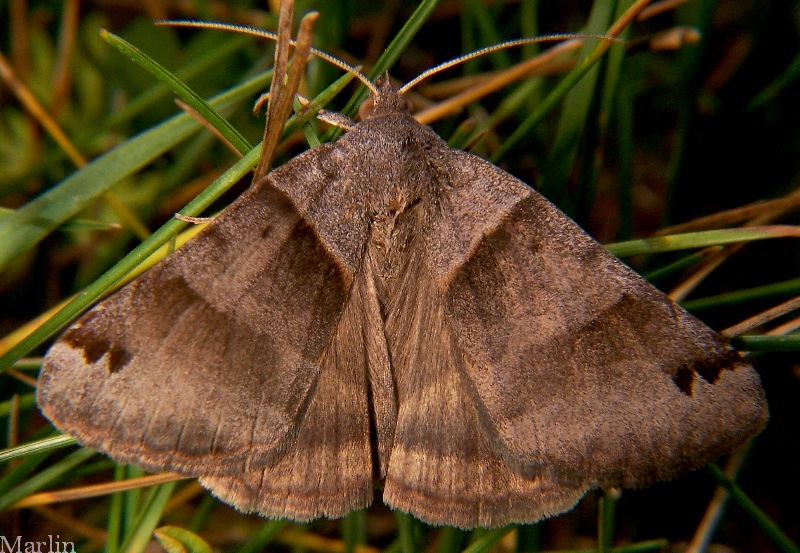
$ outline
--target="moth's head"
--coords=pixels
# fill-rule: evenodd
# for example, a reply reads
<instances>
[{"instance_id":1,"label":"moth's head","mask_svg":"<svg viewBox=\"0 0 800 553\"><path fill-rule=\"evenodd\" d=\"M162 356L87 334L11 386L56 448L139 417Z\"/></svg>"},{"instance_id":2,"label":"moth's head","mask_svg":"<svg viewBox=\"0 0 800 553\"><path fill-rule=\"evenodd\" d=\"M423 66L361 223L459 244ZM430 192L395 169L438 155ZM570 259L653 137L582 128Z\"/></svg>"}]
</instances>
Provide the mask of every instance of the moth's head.
<instances>
[{"instance_id":1,"label":"moth's head","mask_svg":"<svg viewBox=\"0 0 800 553\"><path fill-rule=\"evenodd\" d=\"M374 84L374 90L368 99L363 102L359 108L359 115L362 120L384 114L402 112L411 113L412 107L399 90L392 82L388 74L388 72L377 78Z\"/></svg>"}]
</instances>

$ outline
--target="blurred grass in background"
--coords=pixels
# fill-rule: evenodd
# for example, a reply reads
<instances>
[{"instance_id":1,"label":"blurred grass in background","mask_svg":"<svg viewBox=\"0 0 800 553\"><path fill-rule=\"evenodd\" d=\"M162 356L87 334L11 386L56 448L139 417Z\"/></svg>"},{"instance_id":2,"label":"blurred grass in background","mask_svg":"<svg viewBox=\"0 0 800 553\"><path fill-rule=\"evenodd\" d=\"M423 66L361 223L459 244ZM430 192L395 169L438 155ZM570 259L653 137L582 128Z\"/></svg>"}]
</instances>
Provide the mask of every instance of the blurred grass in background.
<instances>
[{"instance_id":1,"label":"blurred grass in background","mask_svg":"<svg viewBox=\"0 0 800 553\"><path fill-rule=\"evenodd\" d=\"M274 29L276 17L259 2L16 2L0 2L0 62L0 261L0 334L0 353L7 362L45 350L13 346L33 328L16 331L67 297L84 289L232 165L239 157L177 109L171 91L100 38L101 26L122 37L173 72L204 98L229 91L216 106L251 145L259 141L264 121L250 112L257 93L267 88L273 46L269 42L219 31L154 27L152 19L201 18ZM781 211L770 221L795 225L800 154L799 3L693 0L637 21L626 30L627 45L613 45L608 55L551 105L552 95L567 74L598 43L588 42L584 53L560 58L541 75L530 76L433 123L440 135L462 148L479 129L489 129L471 149L539 189L603 243L647 236L670 225L765 200L777 200ZM186 481L76 501L1 511L0 534L33 542L52 534L76 543L79 551L142 551L152 545L152 529L170 524L194 531L217 551L256 551L263 548L334 551L361 549L402 551L515 550L588 549L641 542L640 550L679 550L696 532L715 487L712 473L700 471L646 490L623 492L620 501L591 492L573 512L535 525L489 532L431 528L387 510L379 501L368 512L308 525L271 522L237 513ZM559 32L604 33L632 2L479 2L350 1L300 2L297 11L320 10L314 45L370 70L411 14L420 27L393 47L392 76L405 83L428 67L474 49L521 36ZM800 541L798 408L798 357L771 344L756 358L773 414L768 428L756 441L737 481L763 513L729 505L712 539L737 551L798 551L790 540ZM712 326L721 329L800 293L800 251L794 238L756 242L735 250L691 292L684 304ZM102 483L140 473L79 449L19 454L2 466L0 505L4 508L33 492ZM48 437L49 427L34 408L31 384L38 364L35 357L0 376L0 414L7 429L5 447ZM486 78L552 47L540 44L494 53L437 76L415 88L411 96L420 111L475 85L459 78ZM667 292L691 281L712 253L690 257L681 252L625 259ZM304 95L314 97L342 75L339 70L316 60L308 69ZM303 132L288 135L275 162L281 164L308 146ZM159 539L200 552L204 546L180 530L166 528ZM26 99L29 92L67 137L56 141ZM668 31L700 39L663 50L655 44ZM246 177L211 207L218 210L249 185ZM355 82L327 107L347 111ZM725 225L740 225L761 209L732 213ZM313 131L322 136L325 125L313 122ZM25 85L12 93L14 79Z\"/></svg>"}]
</instances>

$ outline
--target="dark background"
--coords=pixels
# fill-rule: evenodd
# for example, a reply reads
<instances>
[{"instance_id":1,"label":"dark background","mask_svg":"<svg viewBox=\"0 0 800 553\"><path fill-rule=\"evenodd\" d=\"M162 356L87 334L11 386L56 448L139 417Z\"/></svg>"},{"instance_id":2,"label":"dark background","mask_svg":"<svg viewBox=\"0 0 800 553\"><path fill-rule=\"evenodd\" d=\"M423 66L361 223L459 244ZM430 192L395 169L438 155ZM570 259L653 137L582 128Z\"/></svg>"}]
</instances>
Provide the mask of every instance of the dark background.
<instances>
[{"instance_id":1,"label":"dark background","mask_svg":"<svg viewBox=\"0 0 800 553\"><path fill-rule=\"evenodd\" d=\"M616 88L617 99L605 122L590 118L576 142L577 155L566 180L551 188L552 146L562 108L560 103L499 165L544 192L602 242L646 236L663 227L753 202L778 198L796 189L800 146L797 70L800 3L789 1L694 1L631 26L631 42ZM99 39L96 30L102 26L126 38L174 71L190 63L198 54L221 46L233 36L222 32L152 27L150 20L162 17L211 19L272 27L259 2L159 3L146 9L138 2L86 2L79 5L72 48L60 44L68 2L30 2L0 2L0 47L17 73L90 160L177 111L169 94L128 119L109 125L109 118L154 85L154 80ZM137 243L129 231L56 232L0 275L0 332L9 333L92 281ZM755 358L771 406L771 424L756 441L738 483L787 535L800 541L798 414L798 366L796 353L765 352ZM17 209L76 169L7 88L0 84L0 206ZM645 490L623 492L618 508L615 535L618 543L666 537L676 552L691 536L714 489L713 479L703 470ZM316 7L321 13L315 45L367 69L415 7L414 2L346 2L301 3L297 12ZM192 179L226 169L236 158L217 143L193 166L182 168L188 177L175 186L164 176L182 157L174 151L121 185L115 193L154 230L203 187ZM442 1L392 70L392 76L405 83L425 68L491 42L468 3ZM800 264L796 239L761 241L742 249L704 282L691 298L701 298L797 278ZM597 494L590 493L575 510L522 533L527 551L539 542L543 548L591 547L596 540ZM212 69L188 81L204 97L233 85L246 73L269 66L271 44L253 40ZM751 517L731 503L714 539L737 551L779 551ZM538 33L582 31L593 4L568 0L528 5L538 14ZM253 532L262 522L217 505L203 536L221 550L235 550L236 538ZM717 302L695 313L714 327L723 328L789 297L789 293L768 299L754 294L734 306ZM0 513L0 523L13 532L70 535L73 530L33 510ZM698 28L703 40L675 51L655 52L634 42L680 24ZM501 40L521 37L522 4L496 1L482 3ZM506 89L466 108L463 113L433 125L447 139L468 116L480 121L512 93ZM380 547L393 541L395 520L378 504L366 517L368 543ZM490 132L475 152L489 156L527 114L522 108ZM104 526L101 499L55 507L96 527ZM254 143L259 137L263 121L243 106L229 118ZM310 68L306 92L310 97L339 75L339 70L316 64ZM28 442L45 423L30 406L17 422L18 442ZM433 78L430 83L493 69L496 57L488 57ZM680 257L676 254L626 260L645 273ZM13 393L30 394L29 386L2 375L0 383L4 401ZM619 124L632 124L633 150L624 156L620 149ZM306 147L302 137L288 141L277 157L279 164ZM339 524L322 521L309 531L336 538L341 532ZM656 282L665 292L687 275L678 272ZM435 543L439 531L420 527L419 543ZM114 217L100 205L84 217L105 221ZM625 159L632 159L631 189L623 189ZM539 100L562 78L557 75L543 80ZM797 225L796 209L776 222ZM525 55L518 49L504 53L513 63ZM330 109L342 109L350 95L346 93ZM25 34L11 22L27 19ZM244 181L225 201L248 186ZM191 514L176 514L178 524Z\"/></svg>"}]
</instances>

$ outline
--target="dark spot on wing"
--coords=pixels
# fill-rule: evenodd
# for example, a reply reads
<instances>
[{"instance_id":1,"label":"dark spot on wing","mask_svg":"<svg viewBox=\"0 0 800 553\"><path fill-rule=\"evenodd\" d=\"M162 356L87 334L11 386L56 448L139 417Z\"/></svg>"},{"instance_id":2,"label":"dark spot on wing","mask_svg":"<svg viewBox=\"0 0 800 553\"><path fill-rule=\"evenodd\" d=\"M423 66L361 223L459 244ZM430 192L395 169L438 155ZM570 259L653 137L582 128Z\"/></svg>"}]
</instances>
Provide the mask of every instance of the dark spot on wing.
<instances>
[{"instance_id":1,"label":"dark spot on wing","mask_svg":"<svg viewBox=\"0 0 800 553\"><path fill-rule=\"evenodd\" d=\"M71 328L63 335L61 339L75 349L80 349L87 364L94 364L106 354L110 373L116 373L132 361L133 355L124 348L98 336L87 327L92 318L91 314L81 325Z\"/></svg>"},{"instance_id":2,"label":"dark spot on wing","mask_svg":"<svg viewBox=\"0 0 800 553\"><path fill-rule=\"evenodd\" d=\"M680 390L685 394L692 397L692 391L695 373L691 368L683 366L673 376L673 381Z\"/></svg>"},{"instance_id":3,"label":"dark spot on wing","mask_svg":"<svg viewBox=\"0 0 800 553\"><path fill-rule=\"evenodd\" d=\"M695 374L699 375L703 379L710 384L714 384L718 381L723 370L733 370L737 364L741 359L740 355L734 350L728 348L723 344L723 349L714 351L714 355L696 359L689 365L685 365L681 367L674 373L673 378L674 382L684 394L691 396Z\"/></svg>"},{"instance_id":4,"label":"dark spot on wing","mask_svg":"<svg viewBox=\"0 0 800 553\"><path fill-rule=\"evenodd\" d=\"M731 370L740 362L741 357L735 350L727 349L722 352L722 354L702 361L694 366L695 371L705 380L712 384L716 383L719 378L722 371L726 369Z\"/></svg>"},{"instance_id":5,"label":"dark spot on wing","mask_svg":"<svg viewBox=\"0 0 800 553\"><path fill-rule=\"evenodd\" d=\"M105 352L109 349L110 345L108 341L97 337L86 330L82 327L71 328L63 335L62 340L66 342L74 348L82 350L85 361L92 364L99 360Z\"/></svg>"},{"instance_id":6,"label":"dark spot on wing","mask_svg":"<svg viewBox=\"0 0 800 553\"><path fill-rule=\"evenodd\" d=\"M124 348L118 345L112 345L108 352L108 367L109 373L115 373L119 371L132 361L133 355Z\"/></svg>"}]
</instances>

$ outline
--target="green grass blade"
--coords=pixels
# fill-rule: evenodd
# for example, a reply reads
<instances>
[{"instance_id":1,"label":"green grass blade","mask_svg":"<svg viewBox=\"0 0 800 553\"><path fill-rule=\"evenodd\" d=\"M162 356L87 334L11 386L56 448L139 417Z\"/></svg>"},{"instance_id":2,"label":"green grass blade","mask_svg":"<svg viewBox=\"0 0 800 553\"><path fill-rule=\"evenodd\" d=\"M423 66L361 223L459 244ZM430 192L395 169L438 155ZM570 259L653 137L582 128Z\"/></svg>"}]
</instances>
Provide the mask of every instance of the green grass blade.
<instances>
[{"instance_id":1,"label":"green grass blade","mask_svg":"<svg viewBox=\"0 0 800 553\"><path fill-rule=\"evenodd\" d=\"M368 76L372 80L390 69L434 10L440 0L423 0L409 18L375 63ZM356 112L358 107L367 96L367 88L362 86L350 100L341 113L352 117ZM337 129L335 133L326 135L325 141L331 140L340 134L341 130Z\"/></svg>"},{"instance_id":2,"label":"green grass blade","mask_svg":"<svg viewBox=\"0 0 800 553\"><path fill-rule=\"evenodd\" d=\"M633 236L634 196L634 187L635 121L633 84L622 78L616 91L615 114L616 129L617 135L616 152L619 168L619 191L617 196L619 205L620 217L620 227L617 233L617 239L626 240Z\"/></svg>"},{"instance_id":3,"label":"green grass blade","mask_svg":"<svg viewBox=\"0 0 800 553\"><path fill-rule=\"evenodd\" d=\"M595 46L590 55L581 59L580 63L548 94L536 108L503 143L490 160L495 163L507 156L540 122L581 80L588 73L592 70L609 47L601 44ZM574 147L566 141L584 118L576 111L582 111L576 106L570 115L563 115L565 128L561 132L563 137L556 141L550 163L565 158ZM594 87L594 79L589 79L589 84L583 86L590 89ZM559 162L563 172L566 162ZM549 169L555 175L556 169ZM592 27L591 25L587 29L588 33ZM600 30L601 35L606 28ZM556 151L557 147L562 151Z\"/></svg>"},{"instance_id":4,"label":"green grass blade","mask_svg":"<svg viewBox=\"0 0 800 553\"><path fill-rule=\"evenodd\" d=\"M515 529L515 526L505 526L507 527L497 528L486 531L484 535L468 546L464 551L464 553L484 553L492 549L508 534Z\"/></svg>"},{"instance_id":5,"label":"green grass blade","mask_svg":"<svg viewBox=\"0 0 800 553\"><path fill-rule=\"evenodd\" d=\"M730 480L720 468L714 464L709 464L706 467L719 485L729 492L732 499L755 520L780 549L786 553L800 553L800 547L793 543L790 539L769 517L765 512L756 505L734 481Z\"/></svg>"},{"instance_id":6,"label":"green grass blade","mask_svg":"<svg viewBox=\"0 0 800 553\"><path fill-rule=\"evenodd\" d=\"M694 312L706 309L711 309L716 307L734 305L767 298L792 296L800 294L800 277L779 282L746 289L739 290L708 297L689 300L682 302L683 307L688 310Z\"/></svg>"},{"instance_id":7,"label":"green grass blade","mask_svg":"<svg viewBox=\"0 0 800 553\"><path fill-rule=\"evenodd\" d=\"M542 84L542 79L538 78L533 78L525 81L516 86L513 91L506 96L488 118L479 125L476 126L467 139L460 142L454 142L451 147L460 147L476 139L483 133L489 129L495 128L503 121L522 110L528 111L525 107L529 102L532 96L537 96Z\"/></svg>"},{"instance_id":8,"label":"green grass blade","mask_svg":"<svg viewBox=\"0 0 800 553\"><path fill-rule=\"evenodd\" d=\"M74 300L36 330L11 349L0 358L0 372L58 331L101 296L108 291L126 275L156 251L189 223L172 218L119 262L77 296ZM185 215L196 216L200 214L215 200L232 186L254 166L260 153L259 148L254 148L186 206L181 212Z\"/></svg>"},{"instance_id":9,"label":"green grass blade","mask_svg":"<svg viewBox=\"0 0 800 553\"><path fill-rule=\"evenodd\" d=\"M684 256L677 260L664 266L642 275L648 281L653 282L665 277L683 270L695 264L700 262L706 258L706 253L699 251L688 255Z\"/></svg>"},{"instance_id":10,"label":"green grass blade","mask_svg":"<svg viewBox=\"0 0 800 553\"><path fill-rule=\"evenodd\" d=\"M598 510L598 534L597 538L598 546L598 553L609 553L612 548L615 523L615 513L617 498L615 492L607 491L602 494L604 495L600 498Z\"/></svg>"},{"instance_id":11,"label":"green grass blade","mask_svg":"<svg viewBox=\"0 0 800 553\"><path fill-rule=\"evenodd\" d=\"M174 526L164 526L154 530L154 535L168 553L212 553L212 549L210 545L198 535L190 531L180 527Z\"/></svg>"},{"instance_id":12,"label":"green grass blade","mask_svg":"<svg viewBox=\"0 0 800 553\"><path fill-rule=\"evenodd\" d=\"M415 528L415 519L409 514L399 511L394 512L397 523L398 542L402 553L416 553L418 549L417 544Z\"/></svg>"},{"instance_id":13,"label":"green grass blade","mask_svg":"<svg viewBox=\"0 0 800 553\"><path fill-rule=\"evenodd\" d=\"M71 302L45 323L5 353L0 359L0 373L58 331L105 293L111 289L130 272L159 249L189 223L172 218L98 279L85 289ZM200 214L250 170L257 163L260 150L259 145L254 148L190 202L181 211L182 215L195 216ZM345 86L353 76L345 75L328 88L314 100L313 106L323 106ZM304 119L292 117L286 125L287 130L298 128L304 123ZM314 113L312 109L304 114L305 118L313 117Z\"/></svg>"},{"instance_id":14,"label":"green grass blade","mask_svg":"<svg viewBox=\"0 0 800 553\"><path fill-rule=\"evenodd\" d=\"M654 551L664 551L669 546L669 542L664 539L657 539L655 540L650 540L613 548L611 549L611 553L644 553Z\"/></svg>"},{"instance_id":15,"label":"green grass blade","mask_svg":"<svg viewBox=\"0 0 800 553\"><path fill-rule=\"evenodd\" d=\"M278 534L288 523L288 521L282 520L274 520L263 524L260 529L253 533L235 553L256 553L265 550L266 546L270 544Z\"/></svg>"},{"instance_id":16,"label":"green grass blade","mask_svg":"<svg viewBox=\"0 0 800 553\"><path fill-rule=\"evenodd\" d=\"M53 450L76 444L76 440L72 437L67 435L61 435L43 439L0 451L0 462L4 462L12 459L25 457L36 453L49 452Z\"/></svg>"},{"instance_id":17,"label":"green grass blade","mask_svg":"<svg viewBox=\"0 0 800 553\"><path fill-rule=\"evenodd\" d=\"M598 112L593 115L598 129L594 155L588 155L584 161L590 181L580 188L584 190L579 199L581 208L578 214L584 221L589 219L596 192L597 182L604 166L610 137L609 128L616 128L618 144L615 151L619 168L619 190L618 197L620 216L618 237L630 238L633 234L633 196L634 178L633 174L634 130L634 101L633 84L622 76L626 58L626 46L622 44L613 44L609 49L603 77L602 95ZM618 0L614 20L619 19L632 5L635 0ZM621 39L628 40L630 33L630 27L626 27L620 34ZM611 123L616 118L615 124Z\"/></svg>"},{"instance_id":18,"label":"green grass blade","mask_svg":"<svg viewBox=\"0 0 800 553\"><path fill-rule=\"evenodd\" d=\"M186 64L173 73L180 82L186 82L212 68L217 64L222 63L236 52L253 41L255 37L243 35L235 35L224 41L201 57L188 60ZM170 87L159 83L153 86L128 102L120 109L113 112L103 124L103 129L114 128L123 124L149 109L159 101L172 94Z\"/></svg>"},{"instance_id":19,"label":"green grass blade","mask_svg":"<svg viewBox=\"0 0 800 553\"><path fill-rule=\"evenodd\" d=\"M18 257L32 248L53 230L87 207L116 183L140 169L199 129L200 125L187 114L179 114L122 144L88 164L57 185L7 216L0 219L0 272ZM219 95L209 103L217 108L235 103L262 90L268 81L265 77L259 76L226 93Z\"/></svg>"},{"instance_id":20,"label":"green grass blade","mask_svg":"<svg viewBox=\"0 0 800 553\"><path fill-rule=\"evenodd\" d=\"M521 36L526 37L531 37L539 35L539 17L538 19L539 4L538 0L530 0L520 4L520 13L519 20L520 24ZM539 45L534 43L521 46L523 59L528 59L534 57L539 51Z\"/></svg>"},{"instance_id":21,"label":"green grass blade","mask_svg":"<svg viewBox=\"0 0 800 553\"><path fill-rule=\"evenodd\" d=\"M739 336L731 338L730 342L737 349L754 352L776 352L780 351L789 352L796 352L800 351L800 334L792 334L783 336Z\"/></svg>"},{"instance_id":22,"label":"green grass blade","mask_svg":"<svg viewBox=\"0 0 800 553\"><path fill-rule=\"evenodd\" d=\"M56 230L63 232L67 232L89 230L111 230L119 227L118 225L90 219L75 218L58 227ZM13 213L15 210L10 208L0 207L0 219Z\"/></svg>"},{"instance_id":23,"label":"green grass blade","mask_svg":"<svg viewBox=\"0 0 800 553\"><path fill-rule=\"evenodd\" d=\"M664 539L654 539L611 548L608 553L639 553L658 552L665 551L670 544L668 540ZM570 549L568 550L548 550L544 553L598 553L598 549Z\"/></svg>"},{"instance_id":24,"label":"green grass blade","mask_svg":"<svg viewBox=\"0 0 800 553\"><path fill-rule=\"evenodd\" d=\"M126 553L143 553L152 539L153 534L160 521L167 502L171 496L177 482L171 482L158 485L150 495L146 504L136 522L135 526L121 549Z\"/></svg>"},{"instance_id":25,"label":"green grass blade","mask_svg":"<svg viewBox=\"0 0 800 553\"><path fill-rule=\"evenodd\" d=\"M37 469L40 464L48 457L48 453L40 453L30 454L20 462L15 465L11 470L7 470L0 482L0 497L4 496L8 491L12 489L26 478Z\"/></svg>"},{"instance_id":26,"label":"green grass blade","mask_svg":"<svg viewBox=\"0 0 800 553\"><path fill-rule=\"evenodd\" d=\"M437 548L437 553L457 553L463 550L468 537L467 531L452 527L445 527L440 530Z\"/></svg>"},{"instance_id":27,"label":"green grass blade","mask_svg":"<svg viewBox=\"0 0 800 553\"><path fill-rule=\"evenodd\" d=\"M196 532L200 532L208 523L215 507L217 506L218 502L211 494L204 494L199 503L195 509L186 525L187 529Z\"/></svg>"},{"instance_id":28,"label":"green grass blade","mask_svg":"<svg viewBox=\"0 0 800 553\"><path fill-rule=\"evenodd\" d=\"M35 393L29 393L18 397L17 407L21 410L28 409L35 405ZM8 416L11 410L11 400L0 402L0 417ZM0 461L2 461L2 452L0 452Z\"/></svg>"},{"instance_id":29,"label":"green grass blade","mask_svg":"<svg viewBox=\"0 0 800 553\"><path fill-rule=\"evenodd\" d=\"M790 236L800 230L793 227L750 227L746 228L725 229L687 233L621 242L607 245L607 249L620 258L636 255L680 250L760 240Z\"/></svg>"},{"instance_id":30,"label":"green grass blade","mask_svg":"<svg viewBox=\"0 0 800 553\"><path fill-rule=\"evenodd\" d=\"M790 63L786 70L763 90L756 95L747 105L747 110L752 111L756 110L763 106L780 94L794 82L800 79L800 54L798 54Z\"/></svg>"},{"instance_id":31,"label":"green grass blade","mask_svg":"<svg viewBox=\"0 0 800 553\"><path fill-rule=\"evenodd\" d=\"M488 7L478 0L467 0L465 4L465 9L469 12L461 17L466 17L474 23L479 33L480 38L478 42L482 45L489 45L498 44L504 41L503 37L497 26L495 16L491 13ZM505 68L512 66L512 60L507 50L500 50L487 55L496 69Z\"/></svg>"},{"instance_id":32,"label":"green grass blade","mask_svg":"<svg viewBox=\"0 0 800 553\"><path fill-rule=\"evenodd\" d=\"M341 520L340 525L340 532L345 544L345 553L353 553L358 545L366 544L366 514L364 510L360 510L352 512Z\"/></svg>"},{"instance_id":33,"label":"green grass blade","mask_svg":"<svg viewBox=\"0 0 800 553\"><path fill-rule=\"evenodd\" d=\"M104 553L117 553L121 541L124 501L124 494L118 492L112 494L109 500L109 506L106 526L107 532L107 537L104 546ZM126 471L125 467L121 465L114 466L114 480L119 481L125 478Z\"/></svg>"},{"instance_id":34,"label":"green grass blade","mask_svg":"<svg viewBox=\"0 0 800 553\"><path fill-rule=\"evenodd\" d=\"M669 178L666 194L666 202L669 207L664 211L663 224L670 225L672 218L672 214L677 209L675 194L681 183L687 176L684 172L690 161L691 147L691 137L696 121L698 98L702 96L701 89L707 77L704 65L706 41L700 41L682 48L678 54L676 67L678 74L674 87L675 105L678 122L669 165L673 171ZM698 30L704 37L713 30L712 20L717 9L717 2L708 0L686 4L681 11L684 25L690 25Z\"/></svg>"},{"instance_id":35,"label":"green grass blade","mask_svg":"<svg viewBox=\"0 0 800 553\"><path fill-rule=\"evenodd\" d=\"M101 30L101 37L107 42L148 72L157 79L168 86L178 97L196 111L239 150L243 154L252 148L244 137L207 102L203 99L171 72L137 48L123 39L105 30ZM267 73L271 76L271 70Z\"/></svg>"},{"instance_id":36,"label":"green grass blade","mask_svg":"<svg viewBox=\"0 0 800 553\"><path fill-rule=\"evenodd\" d=\"M9 491L0 498L0 511L5 510L14 503L27 496L43 488L52 482L58 479L70 470L87 460L96 453L92 449L82 448L49 467L39 472L29 479Z\"/></svg>"},{"instance_id":37,"label":"green grass blade","mask_svg":"<svg viewBox=\"0 0 800 553\"><path fill-rule=\"evenodd\" d=\"M120 543L123 544L128 536L134 532L140 516L140 508L142 503L143 489L138 487L126 490L121 494L122 498L120 537ZM125 465L122 479L132 479L140 477L144 475L144 471L139 467L135 465ZM151 487L150 494L154 493Z\"/></svg>"},{"instance_id":38,"label":"green grass blade","mask_svg":"<svg viewBox=\"0 0 800 553\"><path fill-rule=\"evenodd\" d=\"M592 64L587 69L564 96L563 106L547 167L539 189L546 197L555 198L567 189L567 182L574 168L582 134L587 122L594 99L600 73L600 64ZM593 5L585 31L594 34L603 34L611 25L615 12L615 2L596 0ZM579 59L589 59L592 51L598 45L593 41L586 41L581 48Z\"/></svg>"}]
</instances>

